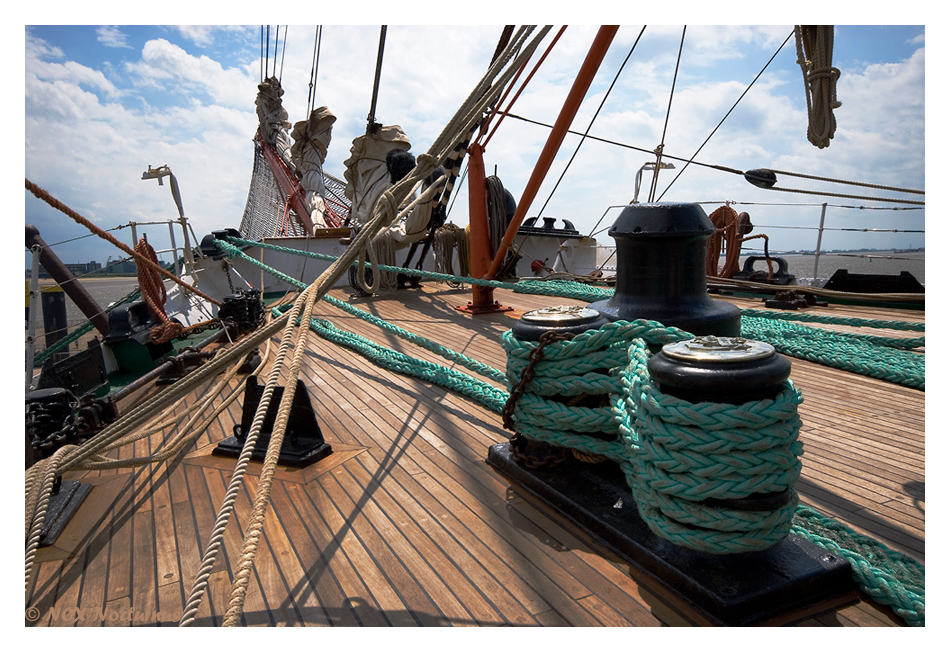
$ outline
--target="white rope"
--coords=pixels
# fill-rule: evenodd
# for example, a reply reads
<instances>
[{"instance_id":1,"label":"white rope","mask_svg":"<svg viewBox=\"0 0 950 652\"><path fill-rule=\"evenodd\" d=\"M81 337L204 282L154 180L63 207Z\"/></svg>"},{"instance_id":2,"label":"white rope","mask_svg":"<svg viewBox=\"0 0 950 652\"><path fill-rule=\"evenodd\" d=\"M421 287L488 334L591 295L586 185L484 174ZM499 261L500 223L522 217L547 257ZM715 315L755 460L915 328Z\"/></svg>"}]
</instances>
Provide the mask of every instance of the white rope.
<instances>
[{"instance_id":1,"label":"white rope","mask_svg":"<svg viewBox=\"0 0 950 652\"><path fill-rule=\"evenodd\" d=\"M360 230L340 257L309 287L303 292L288 313L283 340L288 343L302 311L301 323L293 358L262 468L252 514L246 529L239 567L235 575L224 621L226 627L240 624L244 602L269 500L269 492L279 452L286 428L309 332L309 323L314 305L346 271L358 256L362 256L379 230L393 223L401 204L419 182L430 176L440 163L468 133L487 107L494 101L522 63L532 54L549 28L545 28L519 55L505 72L499 76L499 72L521 47L531 30L522 28L517 39L495 63L427 152L417 157L415 168L405 177L383 193L375 203L373 218ZM283 342L264 390L264 395L255 415L255 422L262 421L270 401L269 393L276 386L287 348ZM491 80L498 77L493 86Z\"/></svg>"}]
</instances>

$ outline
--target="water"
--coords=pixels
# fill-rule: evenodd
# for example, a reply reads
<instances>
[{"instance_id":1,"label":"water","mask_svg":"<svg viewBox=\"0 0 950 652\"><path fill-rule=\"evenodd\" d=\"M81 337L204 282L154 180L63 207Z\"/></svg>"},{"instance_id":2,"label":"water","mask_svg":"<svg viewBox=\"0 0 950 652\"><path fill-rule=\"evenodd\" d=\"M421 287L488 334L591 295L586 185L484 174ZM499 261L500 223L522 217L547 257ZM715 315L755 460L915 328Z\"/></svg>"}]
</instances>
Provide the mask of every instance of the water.
<instances>
[{"instance_id":1,"label":"water","mask_svg":"<svg viewBox=\"0 0 950 652\"><path fill-rule=\"evenodd\" d=\"M854 274L873 274L896 275L903 271L911 273L921 284L925 284L925 252L921 250L908 252L882 251L855 251L844 253L824 253L819 257L818 278L822 280L822 284L839 269L845 269ZM781 254L788 264L788 271L798 279L810 279L814 277L814 256L810 254ZM616 255L611 257L614 247L603 246L598 249L598 264L606 263L604 270L608 275L616 272ZM755 269L767 270L767 266L763 260L755 264ZM742 269L747 257L742 257L738 266Z\"/></svg>"}]
</instances>

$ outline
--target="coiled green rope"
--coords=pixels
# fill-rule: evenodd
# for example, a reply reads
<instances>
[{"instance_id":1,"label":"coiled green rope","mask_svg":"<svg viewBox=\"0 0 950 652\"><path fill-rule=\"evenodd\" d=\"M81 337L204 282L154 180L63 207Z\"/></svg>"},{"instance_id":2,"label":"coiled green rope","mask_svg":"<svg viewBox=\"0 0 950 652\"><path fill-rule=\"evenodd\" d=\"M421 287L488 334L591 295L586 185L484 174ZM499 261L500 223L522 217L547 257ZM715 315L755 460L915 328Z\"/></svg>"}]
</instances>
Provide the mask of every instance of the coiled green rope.
<instances>
[{"instance_id":1,"label":"coiled green rope","mask_svg":"<svg viewBox=\"0 0 950 652\"><path fill-rule=\"evenodd\" d=\"M731 553L765 549L776 544L788 534L798 500L793 488L800 474L802 446L798 439L801 422L796 411L802 395L790 384L773 400L760 400L737 406L709 403L691 403L659 392L649 379L645 346L631 347L631 361L624 373L625 405L634 415L635 442L631 442L635 476L632 482L641 516L654 533L681 546L713 553ZM790 499L780 509L769 511L730 509L705 505L705 499L737 499L760 493L780 492L790 489Z\"/></svg>"},{"instance_id":2,"label":"coiled green rope","mask_svg":"<svg viewBox=\"0 0 950 652\"><path fill-rule=\"evenodd\" d=\"M779 511L726 510L702 504L708 498L728 499L791 489L800 474L797 407L801 395L790 386L774 401L758 401L739 406L705 403L695 404L662 394L651 386L647 365L650 344L656 346L692 337L687 332L650 321L614 322L575 336L571 341L549 344L513 414L516 430L529 439L606 456L621 464L645 522L658 535L686 548L718 553L767 549L788 534L797 501L794 497ZM536 343L516 339L510 331L501 338L508 357L509 388L518 380ZM602 395L600 408L571 405L564 398L581 395ZM595 366L584 360L590 356L599 359ZM600 369L578 373L593 366Z\"/></svg>"}]
</instances>

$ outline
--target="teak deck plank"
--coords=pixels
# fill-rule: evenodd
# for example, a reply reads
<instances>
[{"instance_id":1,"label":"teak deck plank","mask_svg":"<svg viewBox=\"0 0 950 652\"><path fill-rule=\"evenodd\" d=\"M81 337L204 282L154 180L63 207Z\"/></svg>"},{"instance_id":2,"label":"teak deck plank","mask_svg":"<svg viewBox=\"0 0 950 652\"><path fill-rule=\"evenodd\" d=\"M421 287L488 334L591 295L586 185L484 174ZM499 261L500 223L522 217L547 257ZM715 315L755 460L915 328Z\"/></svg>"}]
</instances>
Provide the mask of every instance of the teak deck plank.
<instances>
[{"instance_id":1,"label":"teak deck plank","mask_svg":"<svg viewBox=\"0 0 950 652\"><path fill-rule=\"evenodd\" d=\"M245 604L243 623L254 626L440 626L449 625L650 626L696 622L694 617L658 599L656 593L635 580L627 566L512 490L509 483L484 464L489 446L509 439L499 416L478 403L432 384L382 369L356 353L310 333L301 374L325 438L335 453L306 471L278 467ZM51 617L51 608L74 607L139 613L133 625L176 626L196 574L235 461L211 456L213 445L230 435L242 416L243 393L187 452L154 468L76 473L95 485L82 513L101 514L84 530L68 527L61 544L39 554L30 588L41 625L72 625ZM793 359L792 381L804 392L801 439L806 444L799 493L805 503L922 561L924 557L924 392ZM557 304L585 304L574 300L496 291L499 302L517 309L503 314L471 315L454 309L470 301L470 293L429 286L355 302L356 306L502 371L506 360L498 338L529 310ZM200 626L222 624L261 467L250 464L195 623ZM315 316L411 356L467 373L466 369L323 302L316 307ZM903 624L888 609L866 601L799 623L806 626L889 626ZM923 312L852 307L809 308L807 312L923 322ZM181 407L174 425L114 454L122 459L153 453L187 421L189 408ZM762 308L761 303L746 297L727 297L742 308ZM204 397L210 383L188 399L191 406ZM137 393L135 402L153 394L154 389ZM346 301L348 293L336 289L331 294ZM127 493L110 506L121 486ZM906 331L886 331L897 336L916 336ZM122 624L106 620L76 624ZM240 375L229 386L245 383Z\"/></svg>"}]
</instances>

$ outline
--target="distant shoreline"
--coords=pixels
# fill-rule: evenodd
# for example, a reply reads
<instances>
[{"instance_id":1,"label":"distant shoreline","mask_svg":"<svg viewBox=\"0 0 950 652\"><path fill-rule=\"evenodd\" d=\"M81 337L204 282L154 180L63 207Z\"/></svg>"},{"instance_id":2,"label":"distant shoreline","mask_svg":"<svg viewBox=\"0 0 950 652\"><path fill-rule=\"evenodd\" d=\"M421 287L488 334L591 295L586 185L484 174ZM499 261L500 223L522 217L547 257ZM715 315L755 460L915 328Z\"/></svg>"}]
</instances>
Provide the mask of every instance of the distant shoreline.
<instances>
[{"instance_id":1,"label":"distant shoreline","mask_svg":"<svg viewBox=\"0 0 950 652\"><path fill-rule=\"evenodd\" d=\"M76 277L79 282L84 284L93 282L113 281L127 279L137 279L137 275L116 275L96 276ZM55 279L47 277L38 279L40 286L51 286L60 284ZM30 280L29 273L26 277L26 281Z\"/></svg>"}]
</instances>

